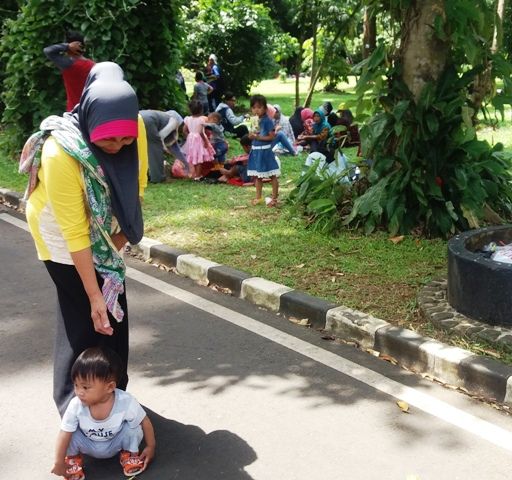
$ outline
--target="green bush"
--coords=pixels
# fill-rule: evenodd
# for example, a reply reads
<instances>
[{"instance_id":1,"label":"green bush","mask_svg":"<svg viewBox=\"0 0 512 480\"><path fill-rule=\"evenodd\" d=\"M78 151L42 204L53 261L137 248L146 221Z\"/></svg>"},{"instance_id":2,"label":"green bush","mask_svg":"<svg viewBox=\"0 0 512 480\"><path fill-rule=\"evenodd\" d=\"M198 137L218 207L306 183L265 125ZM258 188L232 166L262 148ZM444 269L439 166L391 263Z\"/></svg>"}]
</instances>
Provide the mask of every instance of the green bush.
<instances>
[{"instance_id":1,"label":"green bush","mask_svg":"<svg viewBox=\"0 0 512 480\"><path fill-rule=\"evenodd\" d=\"M270 77L277 73L277 65L272 54L275 28L269 16L267 8L247 0L206 0L199 2L193 2L187 11L187 41L184 54L186 66L193 70L203 70L210 54L216 54L221 71L224 90L231 91L237 95L246 95L254 81L262 80Z\"/></svg>"},{"instance_id":2,"label":"green bush","mask_svg":"<svg viewBox=\"0 0 512 480\"><path fill-rule=\"evenodd\" d=\"M367 233L382 225L392 233L407 233L419 226L426 235L445 237L458 231L478 226L484 216L485 207L489 207L507 219L512 217L512 181L510 157L505 155L501 144L492 147L485 141L478 141L471 121L472 110L468 105L466 92L478 70L471 70L461 75L449 67L436 84L430 84L425 87L419 100L415 102L405 86L399 79L391 79L388 94L380 99L385 109L371 118L361 130L364 153L374 162L369 176L370 188L355 201L353 209L345 224L363 225Z\"/></svg>"},{"instance_id":3,"label":"green bush","mask_svg":"<svg viewBox=\"0 0 512 480\"><path fill-rule=\"evenodd\" d=\"M43 47L64 41L65 30L80 30L86 37L88 47L87 56L97 61L113 61L119 63L125 71L127 79L135 87L142 108L175 108L184 102L184 97L175 80L175 74L180 64L180 50L182 43L182 26L180 16L180 1L167 2L160 0L148 3L141 0L91 0L87 2L71 2L63 0L27 0L23 5L17 18L6 20L0 49L1 61L6 67L2 98L5 105L2 121L8 141L6 146L11 152L19 149L27 135L37 128L41 120L49 114L61 114L65 107L65 93L59 71L43 54Z\"/></svg>"}]
</instances>

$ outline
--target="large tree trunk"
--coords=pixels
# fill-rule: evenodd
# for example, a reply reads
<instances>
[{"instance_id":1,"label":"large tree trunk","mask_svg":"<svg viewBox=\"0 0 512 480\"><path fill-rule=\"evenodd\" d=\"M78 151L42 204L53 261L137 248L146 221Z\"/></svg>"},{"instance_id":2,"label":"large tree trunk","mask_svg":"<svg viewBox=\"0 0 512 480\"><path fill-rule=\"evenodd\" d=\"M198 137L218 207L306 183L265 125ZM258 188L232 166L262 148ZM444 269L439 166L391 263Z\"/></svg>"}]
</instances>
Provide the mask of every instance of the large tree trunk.
<instances>
[{"instance_id":1,"label":"large tree trunk","mask_svg":"<svg viewBox=\"0 0 512 480\"><path fill-rule=\"evenodd\" d=\"M448 49L446 44L434 36L432 27L436 15L445 15L444 0L413 0L407 9L404 21L399 54L403 69L402 78L417 101L425 85L429 82L437 80L444 69L447 61L447 55Z\"/></svg>"},{"instance_id":2,"label":"large tree trunk","mask_svg":"<svg viewBox=\"0 0 512 480\"><path fill-rule=\"evenodd\" d=\"M376 47L376 18L374 14L370 12L369 8L365 7L364 13L363 28L363 58L368 58L375 49Z\"/></svg>"}]
</instances>

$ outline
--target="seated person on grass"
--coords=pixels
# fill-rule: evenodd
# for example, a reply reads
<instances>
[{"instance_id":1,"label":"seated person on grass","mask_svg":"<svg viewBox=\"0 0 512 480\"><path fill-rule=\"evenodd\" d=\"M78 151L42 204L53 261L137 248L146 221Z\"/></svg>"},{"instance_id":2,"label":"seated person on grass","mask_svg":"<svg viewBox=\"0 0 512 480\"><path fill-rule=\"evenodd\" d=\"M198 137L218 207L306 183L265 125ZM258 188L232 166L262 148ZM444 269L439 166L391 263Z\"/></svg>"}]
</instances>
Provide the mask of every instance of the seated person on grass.
<instances>
[{"instance_id":1,"label":"seated person on grass","mask_svg":"<svg viewBox=\"0 0 512 480\"><path fill-rule=\"evenodd\" d=\"M220 171L222 175L217 181L225 183L241 184L250 183L252 179L247 176L247 164L252 143L252 141L247 134L240 139L240 143L245 153L231 158L227 164Z\"/></svg>"}]
</instances>

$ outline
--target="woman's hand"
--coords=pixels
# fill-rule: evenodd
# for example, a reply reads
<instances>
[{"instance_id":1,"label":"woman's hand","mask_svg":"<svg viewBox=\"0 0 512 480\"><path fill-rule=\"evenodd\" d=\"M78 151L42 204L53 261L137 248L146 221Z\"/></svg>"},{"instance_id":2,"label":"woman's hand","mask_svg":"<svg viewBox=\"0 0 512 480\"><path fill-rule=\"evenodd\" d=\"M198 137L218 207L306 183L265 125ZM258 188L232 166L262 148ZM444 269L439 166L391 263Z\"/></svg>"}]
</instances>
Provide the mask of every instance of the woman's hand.
<instances>
[{"instance_id":1,"label":"woman's hand","mask_svg":"<svg viewBox=\"0 0 512 480\"><path fill-rule=\"evenodd\" d=\"M101 334L109 336L113 334L113 328L111 327L107 312L107 307L102 293L100 292L89 297L90 304L91 308L91 318L93 322L95 331Z\"/></svg>"}]
</instances>

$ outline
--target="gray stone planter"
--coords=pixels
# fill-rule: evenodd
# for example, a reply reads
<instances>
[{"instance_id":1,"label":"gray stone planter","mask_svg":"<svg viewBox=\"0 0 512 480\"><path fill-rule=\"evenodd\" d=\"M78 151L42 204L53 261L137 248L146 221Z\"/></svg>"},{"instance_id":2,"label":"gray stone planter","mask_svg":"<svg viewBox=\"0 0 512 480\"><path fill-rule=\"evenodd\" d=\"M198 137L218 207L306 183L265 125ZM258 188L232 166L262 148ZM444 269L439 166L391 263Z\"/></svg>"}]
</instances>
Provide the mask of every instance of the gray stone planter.
<instances>
[{"instance_id":1,"label":"gray stone planter","mask_svg":"<svg viewBox=\"0 0 512 480\"><path fill-rule=\"evenodd\" d=\"M453 237L448 243L448 283L447 298L450 305L457 311L472 318L494 325L512 326L512 264L497 262L485 257L478 251L491 242L512 243L512 225L507 225L468 231Z\"/></svg>"}]
</instances>

